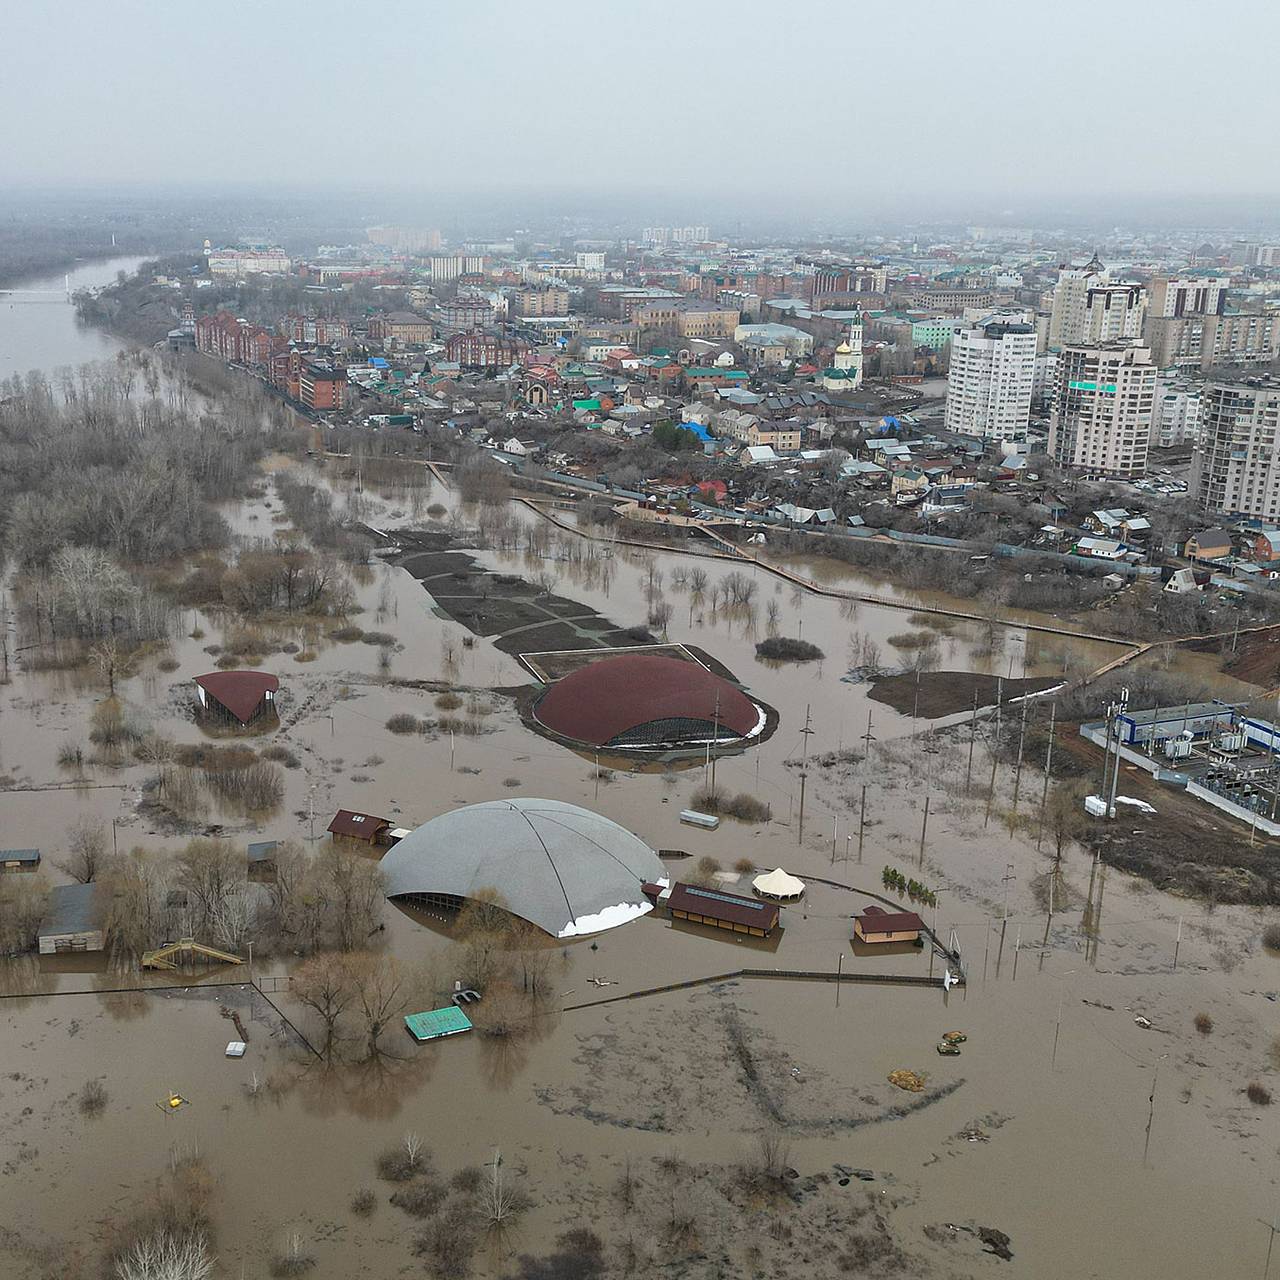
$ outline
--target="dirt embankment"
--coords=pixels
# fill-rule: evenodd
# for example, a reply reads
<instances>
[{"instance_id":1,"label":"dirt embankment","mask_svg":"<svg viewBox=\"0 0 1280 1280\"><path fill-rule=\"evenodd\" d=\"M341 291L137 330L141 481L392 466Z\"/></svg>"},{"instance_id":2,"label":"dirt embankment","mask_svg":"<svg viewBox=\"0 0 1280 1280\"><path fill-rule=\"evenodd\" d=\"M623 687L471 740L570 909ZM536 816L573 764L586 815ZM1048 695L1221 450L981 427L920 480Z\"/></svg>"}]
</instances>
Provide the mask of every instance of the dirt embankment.
<instances>
[{"instance_id":1,"label":"dirt embankment","mask_svg":"<svg viewBox=\"0 0 1280 1280\"><path fill-rule=\"evenodd\" d=\"M1265 631L1246 634L1238 637L1233 651L1231 639L1218 637L1193 643L1187 647L1200 652L1221 652L1221 669L1237 679L1254 684L1264 689L1273 689L1280 685L1280 628L1272 628Z\"/></svg>"},{"instance_id":2,"label":"dirt embankment","mask_svg":"<svg viewBox=\"0 0 1280 1280\"><path fill-rule=\"evenodd\" d=\"M1257 832L1251 844L1249 827L1182 790L1159 783L1138 765L1123 766L1117 793L1151 804L1156 812L1147 814L1136 806L1118 806L1119 816L1109 823L1091 818L1081 829L1080 844L1097 851L1107 864L1149 880L1159 889L1184 896L1198 896L1211 902L1268 905L1280 904L1280 842ZM1056 736L1061 748L1085 766L1091 778L1101 779L1102 751L1069 726Z\"/></svg>"},{"instance_id":3,"label":"dirt embankment","mask_svg":"<svg viewBox=\"0 0 1280 1280\"><path fill-rule=\"evenodd\" d=\"M1036 677L1008 679L972 672L948 671L909 672L877 678L867 695L872 699L887 704L900 713L931 719L943 717L974 708L974 693L979 708L994 706L998 698L1005 702L1045 690L1061 683L1057 677Z\"/></svg>"}]
</instances>

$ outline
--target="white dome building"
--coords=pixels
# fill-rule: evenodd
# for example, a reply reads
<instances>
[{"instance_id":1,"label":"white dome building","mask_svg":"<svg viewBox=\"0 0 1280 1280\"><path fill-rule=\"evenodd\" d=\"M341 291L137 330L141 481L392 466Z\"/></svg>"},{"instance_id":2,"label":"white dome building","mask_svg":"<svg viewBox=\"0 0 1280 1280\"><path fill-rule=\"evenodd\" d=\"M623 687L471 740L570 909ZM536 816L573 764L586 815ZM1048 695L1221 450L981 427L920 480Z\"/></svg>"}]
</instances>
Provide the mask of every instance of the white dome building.
<instances>
[{"instance_id":1,"label":"white dome building","mask_svg":"<svg viewBox=\"0 0 1280 1280\"><path fill-rule=\"evenodd\" d=\"M396 844L382 860L388 899L455 909L484 888L498 892L509 912L562 939L599 932L634 919L653 908L641 891L643 883L666 882L666 871L654 851L634 834L601 815L560 801L525 798L484 802L457 809L429 821Z\"/></svg>"}]
</instances>

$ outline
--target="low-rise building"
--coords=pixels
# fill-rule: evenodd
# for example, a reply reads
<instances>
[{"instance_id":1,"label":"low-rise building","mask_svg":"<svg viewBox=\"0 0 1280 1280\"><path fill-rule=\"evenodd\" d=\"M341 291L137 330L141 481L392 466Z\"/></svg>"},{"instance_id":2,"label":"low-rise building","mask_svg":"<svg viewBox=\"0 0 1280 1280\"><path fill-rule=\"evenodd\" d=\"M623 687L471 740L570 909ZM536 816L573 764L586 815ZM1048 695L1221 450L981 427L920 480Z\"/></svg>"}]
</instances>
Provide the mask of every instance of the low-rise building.
<instances>
[{"instance_id":1,"label":"low-rise building","mask_svg":"<svg viewBox=\"0 0 1280 1280\"><path fill-rule=\"evenodd\" d=\"M55 886L50 892L47 910L37 933L39 954L55 954L102 951L106 944L97 882Z\"/></svg>"}]
</instances>

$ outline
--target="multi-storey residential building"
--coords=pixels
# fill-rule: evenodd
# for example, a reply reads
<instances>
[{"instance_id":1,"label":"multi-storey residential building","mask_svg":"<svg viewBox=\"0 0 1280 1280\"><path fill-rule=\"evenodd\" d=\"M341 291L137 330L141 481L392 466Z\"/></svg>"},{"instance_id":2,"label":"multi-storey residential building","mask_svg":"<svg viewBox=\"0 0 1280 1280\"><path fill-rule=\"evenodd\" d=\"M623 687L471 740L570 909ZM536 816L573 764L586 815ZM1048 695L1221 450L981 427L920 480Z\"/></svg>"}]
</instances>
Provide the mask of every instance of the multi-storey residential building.
<instances>
[{"instance_id":1,"label":"multi-storey residential building","mask_svg":"<svg viewBox=\"0 0 1280 1280\"><path fill-rule=\"evenodd\" d=\"M995 293L992 289L972 288L931 287L912 291L907 299L912 307L944 313L952 317L962 314L966 307L989 309L995 305Z\"/></svg>"},{"instance_id":2,"label":"multi-storey residential building","mask_svg":"<svg viewBox=\"0 0 1280 1280\"><path fill-rule=\"evenodd\" d=\"M281 325L281 331L292 341L310 346L319 345L327 345L350 336L350 326L347 320L330 318L289 315Z\"/></svg>"},{"instance_id":3,"label":"multi-storey residential building","mask_svg":"<svg viewBox=\"0 0 1280 1280\"><path fill-rule=\"evenodd\" d=\"M993 317L972 326L958 325L953 328L945 416L946 430L988 439L1021 441L1026 439L1035 380L1036 336L1034 325L1009 322Z\"/></svg>"},{"instance_id":4,"label":"multi-storey residential building","mask_svg":"<svg viewBox=\"0 0 1280 1280\"><path fill-rule=\"evenodd\" d=\"M1262 365L1275 360L1280 346L1280 312L1256 311L1218 314L1148 317L1147 329L1154 360L1162 368L1172 367L1207 371L1218 365Z\"/></svg>"},{"instance_id":5,"label":"multi-storey residential building","mask_svg":"<svg viewBox=\"0 0 1280 1280\"><path fill-rule=\"evenodd\" d=\"M505 368L518 363L530 350L527 344L518 340L504 338L480 331L471 331L452 335L446 342L446 358L468 368Z\"/></svg>"},{"instance_id":6,"label":"multi-storey residential building","mask_svg":"<svg viewBox=\"0 0 1280 1280\"><path fill-rule=\"evenodd\" d=\"M269 330L236 317L229 312L220 311L212 315L199 316L194 323L194 337L197 350L226 362L254 366L268 364L275 344L275 337Z\"/></svg>"},{"instance_id":7,"label":"multi-storey residential building","mask_svg":"<svg viewBox=\"0 0 1280 1280\"><path fill-rule=\"evenodd\" d=\"M1051 292L1048 346L1055 347L1084 340L1086 330L1085 326L1086 306L1090 288L1104 284L1108 279L1107 271L1096 255L1084 266L1065 266L1060 268L1058 279Z\"/></svg>"},{"instance_id":8,"label":"multi-storey residential building","mask_svg":"<svg viewBox=\"0 0 1280 1280\"><path fill-rule=\"evenodd\" d=\"M436 283L445 283L453 281L464 275L483 275L485 268L485 259L483 255L455 255L434 255L425 259L425 267L429 278Z\"/></svg>"},{"instance_id":9,"label":"multi-storey residential building","mask_svg":"<svg viewBox=\"0 0 1280 1280\"><path fill-rule=\"evenodd\" d=\"M340 409L345 405L346 370L323 362L302 362L299 380L299 398L306 407L318 412Z\"/></svg>"},{"instance_id":10,"label":"multi-storey residential building","mask_svg":"<svg viewBox=\"0 0 1280 1280\"><path fill-rule=\"evenodd\" d=\"M1162 448L1169 448L1197 440L1198 435L1202 387L1197 383L1162 376L1158 381L1154 408L1153 443Z\"/></svg>"},{"instance_id":11,"label":"multi-storey residential building","mask_svg":"<svg viewBox=\"0 0 1280 1280\"><path fill-rule=\"evenodd\" d=\"M856 293L883 293L887 290L888 268L883 266L853 265L844 267L819 266L815 269L808 292L811 301L816 303L827 296L841 296Z\"/></svg>"},{"instance_id":12,"label":"multi-storey residential building","mask_svg":"<svg viewBox=\"0 0 1280 1280\"><path fill-rule=\"evenodd\" d=\"M734 288L717 289L715 300L725 307L738 311L741 317L755 318L759 316L761 307L761 298L759 294L752 291Z\"/></svg>"},{"instance_id":13,"label":"multi-storey residential building","mask_svg":"<svg viewBox=\"0 0 1280 1280\"><path fill-rule=\"evenodd\" d=\"M1148 282L1148 317L1180 317L1187 314L1222 314L1225 309L1228 289L1227 277L1211 275L1156 275Z\"/></svg>"},{"instance_id":14,"label":"multi-storey residential building","mask_svg":"<svg viewBox=\"0 0 1280 1280\"><path fill-rule=\"evenodd\" d=\"M1190 494L1204 510L1220 514L1249 515L1275 521L1280 514L1280 380L1269 375L1232 380L1217 380L1207 383L1202 396L1200 437L1192 461Z\"/></svg>"},{"instance_id":15,"label":"multi-storey residential building","mask_svg":"<svg viewBox=\"0 0 1280 1280\"><path fill-rule=\"evenodd\" d=\"M1144 319L1147 309L1146 291L1136 282L1107 282L1090 285L1086 290L1083 331L1063 340L1094 344L1142 336Z\"/></svg>"},{"instance_id":16,"label":"multi-storey residential building","mask_svg":"<svg viewBox=\"0 0 1280 1280\"><path fill-rule=\"evenodd\" d=\"M1094 345L1068 345L1059 354L1057 385L1051 416L1048 449L1059 465L1096 474L1128 478L1145 474L1152 429L1157 370L1148 348L1139 341L1127 340Z\"/></svg>"},{"instance_id":17,"label":"multi-storey residential building","mask_svg":"<svg viewBox=\"0 0 1280 1280\"><path fill-rule=\"evenodd\" d=\"M508 294L508 305L510 314L517 318L567 315L570 308L569 289L553 285L532 286L525 285Z\"/></svg>"},{"instance_id":18,"label":"multi-storey residential building","mask_svg":"<svg viewBox=\"0 0 1280 1280\"><path fill-rule=\"evenodd\" d=\"M602 251L577 251L575 255L575 264L581 271L596 273L603 272L605 268L606 254Z\"/></svg>"},{"instance_id":19,"label":"multi-storey residential building","mask_svg":"<svg viewBox=\"0 0 1280 1280\"><path fill-rule=\"evenodd\" d=\"M464 330L486 327L494 322L494 308L490 299L480 294L460 293L454 298L439 305L438 312L440 322L448 330Z\"/></svg>"}]
</instances>

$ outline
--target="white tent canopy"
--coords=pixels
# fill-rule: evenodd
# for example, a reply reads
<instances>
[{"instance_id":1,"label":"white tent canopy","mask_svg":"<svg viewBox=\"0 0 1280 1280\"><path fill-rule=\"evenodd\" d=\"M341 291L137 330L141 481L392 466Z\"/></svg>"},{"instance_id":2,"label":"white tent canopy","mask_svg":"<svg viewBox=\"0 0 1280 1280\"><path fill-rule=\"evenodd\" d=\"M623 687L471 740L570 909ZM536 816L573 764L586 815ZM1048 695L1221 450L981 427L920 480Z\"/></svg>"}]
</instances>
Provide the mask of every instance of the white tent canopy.
<instances>
[{"instance_id":1,"label":"white tent canopy","mask_svg":"<svg viewBox=\"0 0 1280 1280\"><path fill-rule=\"evenodd\" d=\"M773 871L761 874L753 880L753 889L761 896L780 901L794 901L802 896L806 887L803 881L791 875L781 868L775 868Z\"/></svg>"}]
</instances>

